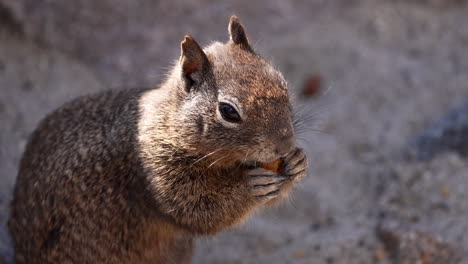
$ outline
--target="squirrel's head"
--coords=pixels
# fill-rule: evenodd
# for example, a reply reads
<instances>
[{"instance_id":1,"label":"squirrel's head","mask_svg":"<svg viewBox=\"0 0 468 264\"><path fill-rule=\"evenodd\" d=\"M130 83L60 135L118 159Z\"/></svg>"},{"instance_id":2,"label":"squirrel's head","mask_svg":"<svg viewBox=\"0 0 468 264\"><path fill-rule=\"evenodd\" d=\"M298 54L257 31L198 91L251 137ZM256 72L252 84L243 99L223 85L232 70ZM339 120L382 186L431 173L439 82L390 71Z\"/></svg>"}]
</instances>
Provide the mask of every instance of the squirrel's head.
<instances>
[{"instance_id":1,"label":"squirrel's head","mask_svg":"<svg viewBox=\"0 0 468 264\"><path fill-rule=\"evenodd\" d=\"M232 16L229 23L229 30L230 40L225 43L215 42L203 50L191 36L186 36L181 45L181 56L178 64L172 73L171 79L178 79L171 86L176 92L170 95L176 97L177 104L175 125L180 133L183 145L190 145L192 149L198 150L200 155L209 155L211 160L219 160L218 164L228 164L242 162L269 162L284 156L295 148L296 144L287 84L282 75L267 62L253 51L244 28L240 23L237 17Z\"/></svg>"}]
</instances>

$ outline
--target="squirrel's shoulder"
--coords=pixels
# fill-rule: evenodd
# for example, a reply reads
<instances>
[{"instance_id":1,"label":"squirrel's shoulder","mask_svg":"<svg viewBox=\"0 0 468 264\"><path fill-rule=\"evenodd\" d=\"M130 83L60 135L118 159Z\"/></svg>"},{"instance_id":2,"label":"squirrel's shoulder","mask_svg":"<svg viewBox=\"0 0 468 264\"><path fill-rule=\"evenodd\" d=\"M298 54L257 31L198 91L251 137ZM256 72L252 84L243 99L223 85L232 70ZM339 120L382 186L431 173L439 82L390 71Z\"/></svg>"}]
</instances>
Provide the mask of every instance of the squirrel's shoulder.
<instances>
[{"instance_id":1,"label":"squirrel's shoulder","mask_svg":"<svg viewBox=\"0 0 468 264\"><path fill-rule=\"evenodd\" d=\"M37 127L28 140L28 148L47 145L47 149L53 149L54 146L59 147L67 146L72 149L78 145L83 144L96 144L100 141L110 142L116 140L124 138L129 139L135 133L139 115L139 102L142 94L150 89L128 89L126 90L109 90L78 97L64 104L44 117L39 123Z\"/></svg>"}]
</instances>

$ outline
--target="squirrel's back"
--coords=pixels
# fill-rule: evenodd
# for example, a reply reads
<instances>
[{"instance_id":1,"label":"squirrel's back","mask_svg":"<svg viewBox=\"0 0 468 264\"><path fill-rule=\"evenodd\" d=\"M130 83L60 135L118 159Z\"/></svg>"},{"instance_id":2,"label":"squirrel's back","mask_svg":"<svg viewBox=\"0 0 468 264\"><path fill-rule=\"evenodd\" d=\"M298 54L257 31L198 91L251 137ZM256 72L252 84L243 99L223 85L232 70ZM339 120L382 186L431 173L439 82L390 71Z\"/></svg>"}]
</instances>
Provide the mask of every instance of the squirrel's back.
<instances>
[{"instance_id":1,"label":"squirrel's back","mask_svg":"<svg viewBox=\"0 0 468 264\"><path fill-rule=\"evenodd\" d=\"M15 244L17 262L21 263L23 259L22 254L40 256L36 263L52 262L57 263L64 263L69 260L80 259L84 263L110 263L128 260L144 263L143 259L176 259L176 256L131 256L125 252L131 252L133 247L144 249L145 245L154 242L166 247L172 244L190 249L191 241L183 238L172 241L152 241L150 236L159 237L161 232L171 232L170 224L163 228L154 226L154 221L144 221L153 217L156 213L149 203L150 201L136 151L137 147L136 132L139 113L138 105L140 97L146 90L125 90L123 91L109 91L89 96L81 97L61 107L47 116L32 134L27 145L22 159L11 206L12 210L9 226L15 241L22 241ZM114 240L118 233L125 239L123 248ZM82 248L92 245L93 251L82 252L76 249ZM29 264L31 259L25 259Z\"/></svg>"}]
</instances>

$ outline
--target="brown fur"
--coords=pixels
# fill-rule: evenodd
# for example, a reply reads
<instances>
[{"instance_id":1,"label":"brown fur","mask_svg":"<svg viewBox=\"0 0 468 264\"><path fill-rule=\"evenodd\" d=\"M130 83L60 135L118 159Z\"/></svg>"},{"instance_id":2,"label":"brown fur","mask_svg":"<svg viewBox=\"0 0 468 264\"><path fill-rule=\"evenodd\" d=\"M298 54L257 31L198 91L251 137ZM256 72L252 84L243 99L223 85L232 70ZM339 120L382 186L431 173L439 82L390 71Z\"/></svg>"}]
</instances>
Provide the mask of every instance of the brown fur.
<instances>
[{"instance_id":1,"label":"brown fur","mask_svg":"<svg viewBox=\"0 0 468 264\"><path fill-rule=\"evenodd\" d=\"M14 239L17 263L186 263L190 261L194 236L213 234L241 222L255 209L277 202L285 197L295 182L304 176L307 164L303 150L295 148L294 133L286 83L281 75L251 50L245 31L236 18L232 18L230 24L231 41L225 44L215 43L204 50L188 35L183 42L181 59L159 89L114 91L79 98L63 106L46 117L31 136L22 159L12 202L9 227ZM243 120L238 124L229 124L219 118L218 101L229 101L239 108ZM267 162L284 156L285 175L277 175L254 166L257 161Z\"/></svg>"}]
</instances>

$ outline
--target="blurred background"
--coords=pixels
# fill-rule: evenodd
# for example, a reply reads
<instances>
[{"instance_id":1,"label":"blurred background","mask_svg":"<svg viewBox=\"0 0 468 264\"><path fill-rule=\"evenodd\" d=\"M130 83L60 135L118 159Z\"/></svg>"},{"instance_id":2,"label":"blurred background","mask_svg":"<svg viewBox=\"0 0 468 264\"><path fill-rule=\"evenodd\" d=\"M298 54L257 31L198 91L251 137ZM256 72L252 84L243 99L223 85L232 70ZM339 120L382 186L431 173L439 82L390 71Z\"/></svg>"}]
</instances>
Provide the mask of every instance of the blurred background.
<instances>
[{"instance_id":1,"label":"blurred background","mask_svg":"<svg viewBox=\"0 0 468 264\"><path fill-rule=\"evenodd\" d=\"M8 258L12 253L5 225L19 159L29 135L43 116L65 102L80 95L111 89L135 87L157 87L167 70L179 58L181 41L186 33L192 34L200 44L206 45L215 40L228 40L227 25L230 14L239 15L257 52L273 62L289 81L296 108L303 114L308 130L300 135L300 144L309 154L310 174L288 202L279 208L259 213L243 226L198 242L194 263L309 263L318 264L347 263L468 263L468 137L468 0L358 0L227 1L83 0L66 1L52 0L0 0L0 257Z\"/></svg>"}]
</instances>

